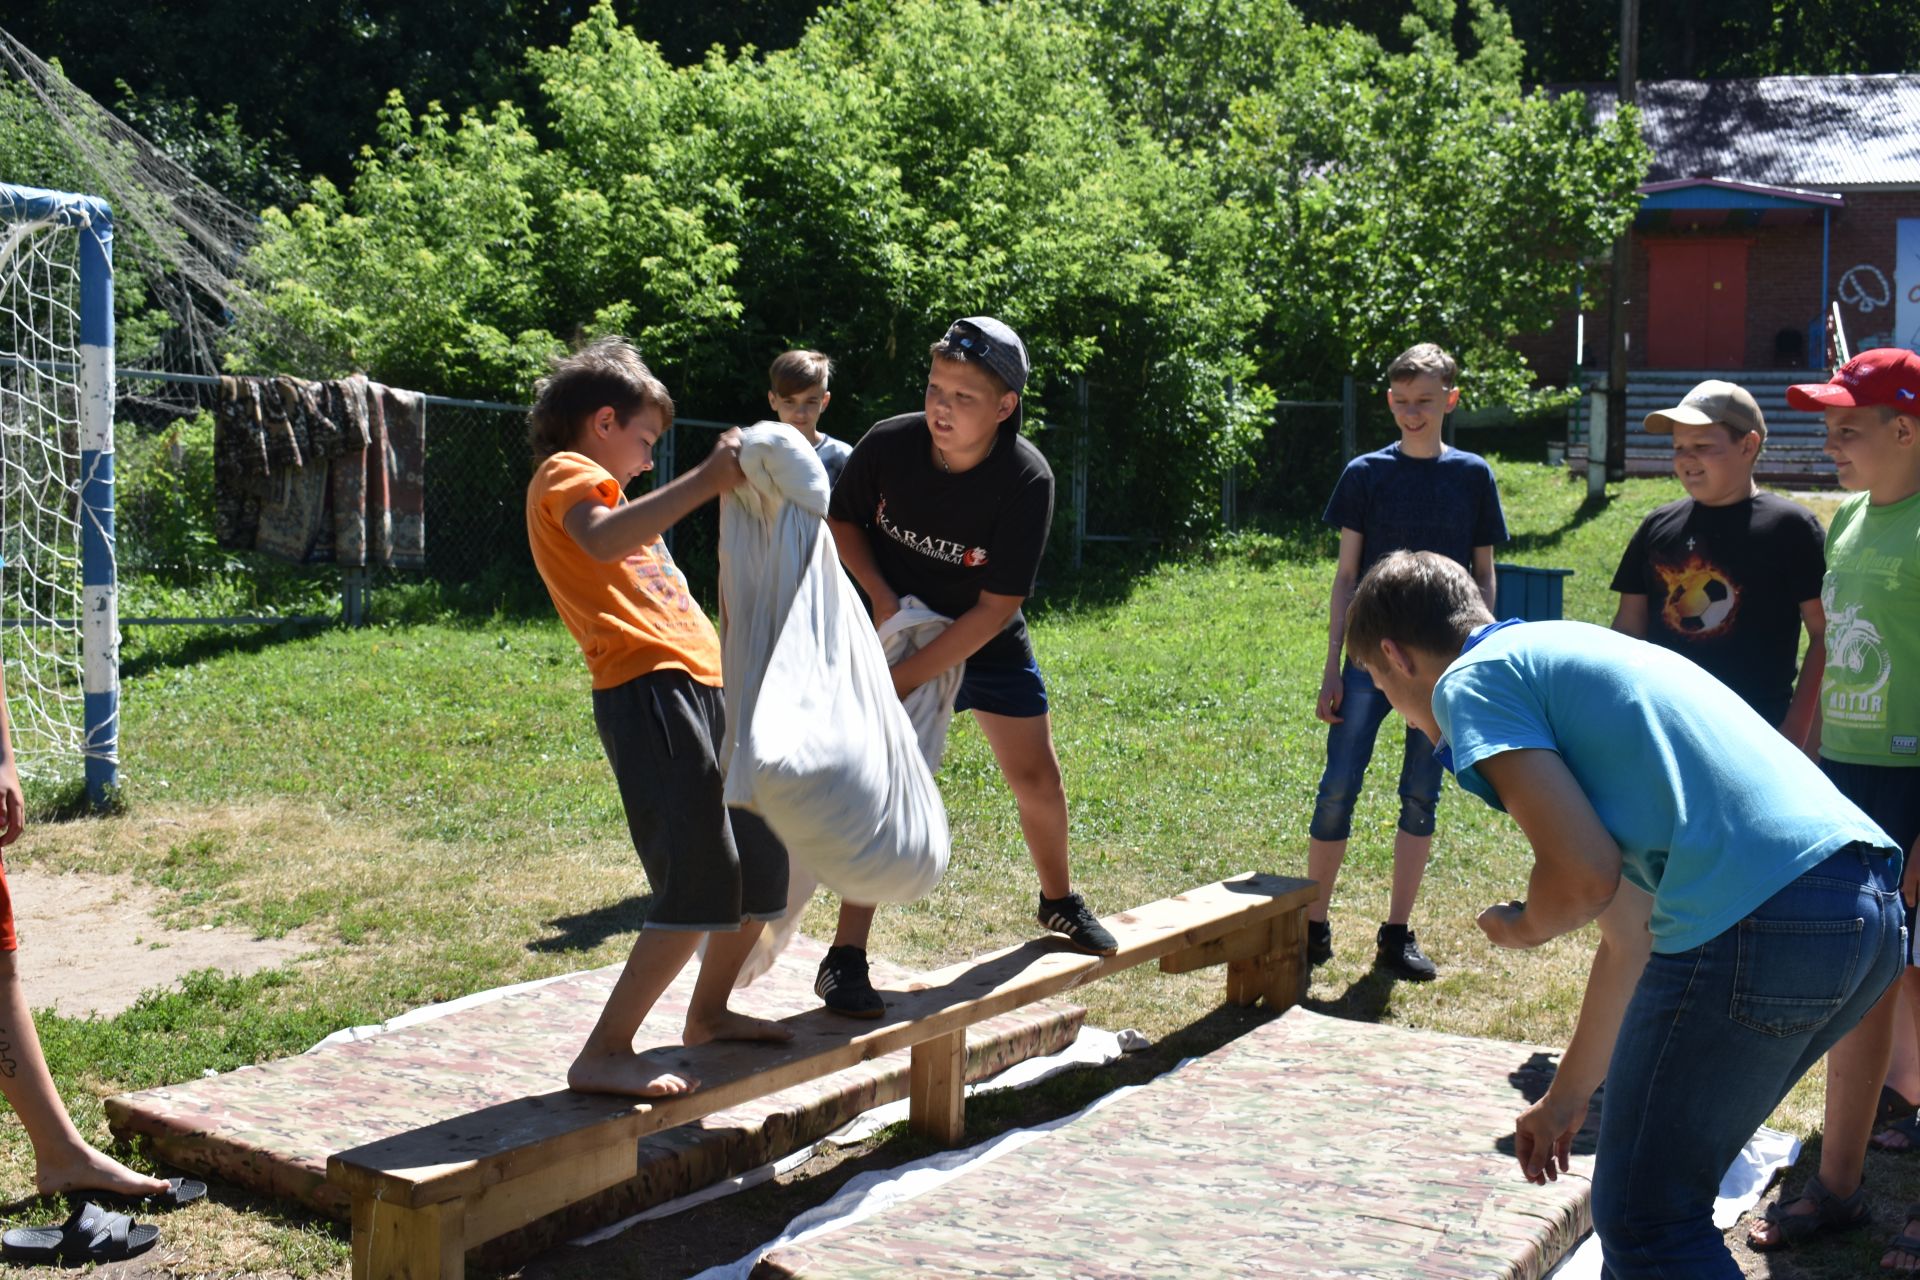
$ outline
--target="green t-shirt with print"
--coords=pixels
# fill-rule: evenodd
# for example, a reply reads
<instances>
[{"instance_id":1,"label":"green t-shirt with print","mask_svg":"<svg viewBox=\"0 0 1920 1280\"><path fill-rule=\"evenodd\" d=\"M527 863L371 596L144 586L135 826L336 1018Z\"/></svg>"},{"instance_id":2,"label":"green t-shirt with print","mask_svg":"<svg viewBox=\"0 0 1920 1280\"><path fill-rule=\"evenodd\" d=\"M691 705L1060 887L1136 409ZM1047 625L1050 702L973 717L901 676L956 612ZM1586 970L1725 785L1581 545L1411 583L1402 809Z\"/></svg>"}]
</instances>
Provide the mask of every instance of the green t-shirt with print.
<instances>
[{"instance_id":1,"label":"green t-shirt with print","mask_svg":"<svg viewBox=\"0 0 1920 1280\"><path fill-rule=\"evenodd\" d=\"M1827 539L1822 601L1826 616L1826 666L1821 687L1821 754L1837 761L1884 766L1920 766L1920 494L1884 506L1872 506L1864 493L1849 499L1833 517Z\"/></svg>"}]
</instances>

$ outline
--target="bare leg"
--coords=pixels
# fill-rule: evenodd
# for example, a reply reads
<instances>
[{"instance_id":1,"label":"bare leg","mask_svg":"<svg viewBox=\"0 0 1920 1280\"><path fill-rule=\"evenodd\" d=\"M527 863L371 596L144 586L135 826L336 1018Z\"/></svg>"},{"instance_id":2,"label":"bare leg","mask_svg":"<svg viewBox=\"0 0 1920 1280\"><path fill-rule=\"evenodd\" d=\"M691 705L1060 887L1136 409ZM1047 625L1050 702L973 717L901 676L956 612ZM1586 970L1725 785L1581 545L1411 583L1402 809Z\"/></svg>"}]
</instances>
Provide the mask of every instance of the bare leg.
<instances>
[{"instance_id":1,"label":"bare leg","mask_svg":"<svg viewBox=\"0 0 1920 1280\"><path fill-rule=\"evenodd\" d=\"M750 921L736 931L711 933L696 981L682 1037L683 1043L691 1046L713 1040L790 1041L793 1031L780 1023L739 1013L727 1007L735 978L764 927L761 921Z\"/></svg>"},{"instance_id":2,"label":"bare leg","mask_svg":"<svg viewBox=\"0 0 1920 1280\"><path fill-rule=\"evenodd\" d=\"M1347 840L1324 841L1310 838L1308 853L1308 876L1317 885L1317 896L1307 909L1308 920L1323 923L1327 921L1335 883L1347 849ZM1396 844L1396 889L1399 863Z\"/></svg>"},{"instance_id":3,"label":"bare leg","mask_svg":"<svg viewBox=\"0 0 1920 1280\"><path fill-rule=\"evenodd\" d=\"M0 952L0 1093L19 1116L34 1148L36 1188L43 1194L90 1189L144 1196L166 1190L167 1182L137 1173L86 1143L72 1123L49 1073L17 970L15 952Z\"/></svg>"},{"instance_id":4,"label":"bare leg","mask_svg":"<svg viewBox=\"0 0 1920 1280\"><path fill-rule=\"evenodd\" d=\"M693 954L702 934L696 931L642 929L634 944L627 962L595 1026L568 1073L568 1087L584 1092L661 1096L688 1092L698 1087L698 1080L681 1074L660 1071L636 1056L632 1042L647 1013Z\"/></svg>"},{"instance_id":5,"label":"bare leg","mask_svg":"<svg viewBox=\"0 0 1920 1280\"><path fill-rule=\"evenodd\" d=\"M1049 898L1065 897L1071 890L1068 856L1069 813L1060 767L1052 740L1049 716L1009 717L975 710L973 714L989 744L1004 777L1015 796L1023 835L1038 874L1041 893Z\"/></svg>"},{"instance_id":6,"label":"bare leg","mask_svg":"<svg viewBox=\"0 0 1920 1280\"><path fill-rule=\"evenodd\" d=\"M871 905L862 905L843 900L840 906L833 946L853 946L865 951L877 907Z\"/></svg>"},{"instance_id":7,"label":"bare leg","mask_svg":"<svg viewBox=\"0 0 1920 1280\"><path fill-rule=\"evenodd\" d=\"M1390 907L1387 923L1401 925L1407 924L1429 860L1432 837L1411 835L1403 830L1396 830Z\"/></svg>"},{"instance_id":8,"label":"bare leg","mask_svg":"<svg viewBox=\"0 0 1920 1280\"><path fill-rule=\"evenodd\" d=\"M1896 1004L1901 998L1903 982L1896 982L1860 1023L1833 1046L1828 1055L1824 1135L1818 1176L1822 1184L1834 1195L1845 1199L1861 1186L1864 1161L1880 1087L1886 1076ZM1780 1234L1774 1223L1757 1221L1749 1231L1749 1240L1761 1248L1778 1247ZM1790 1203L1787 1213L1812 1213L1815 1205L1803 1198Z\"/></svg>"}]
</instances>

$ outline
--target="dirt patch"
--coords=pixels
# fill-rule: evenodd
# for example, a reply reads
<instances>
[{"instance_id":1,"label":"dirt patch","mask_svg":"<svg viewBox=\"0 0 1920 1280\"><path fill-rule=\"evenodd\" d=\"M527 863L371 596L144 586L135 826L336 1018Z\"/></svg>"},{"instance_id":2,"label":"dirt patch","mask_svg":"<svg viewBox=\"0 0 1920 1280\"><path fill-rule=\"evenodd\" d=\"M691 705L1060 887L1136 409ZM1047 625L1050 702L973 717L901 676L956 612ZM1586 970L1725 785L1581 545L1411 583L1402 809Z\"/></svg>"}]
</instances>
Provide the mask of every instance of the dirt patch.
<instances>
[{"instance_id":1,"label":"dirt patch","mask_svg":"<svg viewBox=\"0 0 1920 1280\"><path fill-rule=\"evenodd\" d=\"M247 929L210 925L179 929L166 927L157 917L168 896L165 890L117 876L83 872L50 872L27 867L7 872L20 944L19 968L32 1006L53 1009L64 1016L112 1016L129 1008L143 991L172 985L189 972L210 968L234 977L272 968L316 949L315 944L301 937L259 938Z\"/></svg>"}]
</instances>

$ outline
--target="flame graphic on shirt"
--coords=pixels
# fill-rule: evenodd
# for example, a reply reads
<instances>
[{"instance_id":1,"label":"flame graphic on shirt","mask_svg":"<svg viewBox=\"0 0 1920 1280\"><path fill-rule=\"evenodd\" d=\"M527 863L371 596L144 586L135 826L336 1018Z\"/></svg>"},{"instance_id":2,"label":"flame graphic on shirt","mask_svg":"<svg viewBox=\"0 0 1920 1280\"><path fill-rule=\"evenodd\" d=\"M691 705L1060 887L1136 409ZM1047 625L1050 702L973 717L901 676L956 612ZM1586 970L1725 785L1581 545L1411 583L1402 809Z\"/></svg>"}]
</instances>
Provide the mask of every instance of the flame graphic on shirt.
<instances>
[{"instance_id":1,"label":"flame graphic on shirt","mask_svg":"<svg viewBox=\"0 0 1920 1280\"><path fill-rule=\"evenodd\" d=\"M1740 593L1723 571L1696 554L1678 566L1657 565L1656 569L1663 583L1662 619L1672 632L1688 638L1705 638L1724 634L1732 625L1739 611Z\"/></svg>"}]
</instances>

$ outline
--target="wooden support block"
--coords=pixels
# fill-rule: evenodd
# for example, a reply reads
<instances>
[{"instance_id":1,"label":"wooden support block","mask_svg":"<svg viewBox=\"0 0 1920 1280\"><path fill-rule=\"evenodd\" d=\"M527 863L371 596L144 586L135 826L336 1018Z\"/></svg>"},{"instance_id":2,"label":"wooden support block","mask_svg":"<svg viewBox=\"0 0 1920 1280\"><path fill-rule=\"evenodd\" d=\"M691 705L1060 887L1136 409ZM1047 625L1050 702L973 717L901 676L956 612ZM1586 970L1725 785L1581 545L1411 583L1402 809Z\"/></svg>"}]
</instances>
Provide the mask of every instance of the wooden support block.
<instances>
[{"instance_id":1,"label":"wooden support block","mask_svg":"<svg viewBox=\"0 0 1920 1280\"><path fill-rule=\"evenodd\" d=\"M947 1146L958 1146L965 1136L964 1085L966 1057L966 1029L961 1029L913 1045L911 1052L909 1094L909 1123L911 1131Z\"/></svg>"},{"instance_id":2,"label":"wooden support block","mask_svg":"<svg viewBox=\"0 0 1920 1280\"><path fill-rule=\"evenodd\" d=\"M636 1177L637 1150L634 1140L617 1140L548 1168L488 1186L465 1199L464 1247L472 1248Z\"/></svg>"},{"instance_id":3,"label":"wooden support block","mask_svg":"<svg viewBox=\"0 0 1920 1280\"><path fill-rule=\"evenodd\" d=\"M1306 910L1300 906L1272 921L1272 950L1266 960L1267 985L1264 994L1269 1010L1282 1012L1304 1000L1311 972L1306 953Z\"/></svg>"},{"instance_id":4,"label":"wooden support block","mask_svg":"<svg viewBox=\"0 0 1920 1280\"><path fill-rule=\"evenodd\" d=\"M1228 963L1235 960L1256 958L1270 953L1273 947L1269 921L1263 921L1255 925L1196 946L1161 957L1158 965L1163 973L1177 974Z\"/></svg>"},{"instance_id":5,"label":"wooden support block","mask_svg":"<svg viewBox=\"0 0 1920 1280\"><path fill-rule=\"evenodd\" d=\"M353 1201L351 1243L353 1280L463 1280L465 1258L464 1203L455 1201L411 1210L370 1196L356 1196Z\"/></svg>"},{"instance_id":6,"label":"wooden support block","mask_svg":"<svg viewBox=\"0 0 1920 1280\"><path fill-rule=\"evenodd\" d=\"M1268 961L1263 957L1231 960L1227 967L1227 988L1226 997L1229 1003L1243 1007L1254 1005L1266 992L1268 981Z\"/></svg>"}]
</instances>

